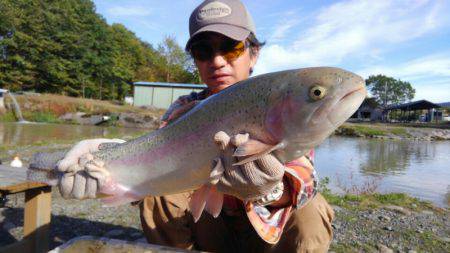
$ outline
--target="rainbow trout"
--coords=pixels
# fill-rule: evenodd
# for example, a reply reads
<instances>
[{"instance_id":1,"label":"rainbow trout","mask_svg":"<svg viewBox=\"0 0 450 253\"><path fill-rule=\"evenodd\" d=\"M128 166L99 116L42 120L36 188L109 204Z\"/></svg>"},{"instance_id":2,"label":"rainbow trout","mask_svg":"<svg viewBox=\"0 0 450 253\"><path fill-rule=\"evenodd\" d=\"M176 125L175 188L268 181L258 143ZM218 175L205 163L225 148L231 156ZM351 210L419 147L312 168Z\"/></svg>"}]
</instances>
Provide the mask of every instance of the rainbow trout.
<instances>
[{"instance_id":1,"label":"rainbow trout","mask_svg":"<svg viewBox=\"0 0 450 253\"><path fill-rule=\"evenodd\" d=\"M151 195L155 196L172 194L197 189L217 179L217 174L212 169L212 160L220 155L219 149L214 142L214 134L222 130L231 136L240 133L249 133L251 138L258 140L261 145L243 145L237 148L235 155L245 157L244 161L251 161L268 152L273 152L281 162L287 162L302 156L319 144L356 111L366 96L365 82L361 77L343 69L328 67L316 67L265 74L242 81L202 101L189 111L168 126L128 142L103 149L93 154L94 158L103 161L111 176L114 187L108 186L106 193L112 195L104 200L110 204L129 202ZM55 185L59 176L57 170L48 170L42 175L42 169L53 169L57 161L64 156L64 151L54 154L39 154L34 157L28 175L30 180L46 182ZM202 211L205 204L200 207Z\"/></svg>"}]
</instances>

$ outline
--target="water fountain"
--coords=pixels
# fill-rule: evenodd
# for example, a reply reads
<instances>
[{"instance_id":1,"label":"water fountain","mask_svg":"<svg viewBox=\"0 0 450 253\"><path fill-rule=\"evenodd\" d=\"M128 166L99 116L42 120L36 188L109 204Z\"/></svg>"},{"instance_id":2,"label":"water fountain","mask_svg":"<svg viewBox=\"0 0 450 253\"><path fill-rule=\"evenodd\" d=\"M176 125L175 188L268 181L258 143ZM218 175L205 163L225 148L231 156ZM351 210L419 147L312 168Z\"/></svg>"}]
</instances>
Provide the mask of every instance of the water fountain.
<instances>
[{"instance_id":1,"label":"water fountain","mask_svg":"<svg viewBox=\"0 0 450 253\"><path fill-rule=\"evenodd\" d=\"M13 101L14 112L16 117L19 123L20 122L26 122L23 118L22 113L20 107L20 106L14 96L11 92L8 92L9 96L10 96L12 101Z\"/></svg>"}]
</instances>

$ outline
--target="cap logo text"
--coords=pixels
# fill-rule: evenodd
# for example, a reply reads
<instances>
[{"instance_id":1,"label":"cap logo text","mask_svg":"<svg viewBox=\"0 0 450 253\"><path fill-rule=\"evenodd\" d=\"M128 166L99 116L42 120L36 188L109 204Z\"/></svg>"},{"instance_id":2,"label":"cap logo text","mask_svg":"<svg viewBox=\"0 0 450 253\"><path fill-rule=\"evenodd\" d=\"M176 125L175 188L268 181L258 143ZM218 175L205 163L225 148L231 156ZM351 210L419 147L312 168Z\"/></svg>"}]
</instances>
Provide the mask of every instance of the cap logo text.
<instances>
[{"instance_id":1,"label":"cap logo text","mask_svg":"<svg viewBox=\"0 0 450 253\"><path fill-rule=\"evenodd\" d=\"M223 3L215 1L208 4L204 6L198 11L197 18L199 20L206 20L224 17L230 15L232 10L229 6Z\"/></svg>"}]
</instances>

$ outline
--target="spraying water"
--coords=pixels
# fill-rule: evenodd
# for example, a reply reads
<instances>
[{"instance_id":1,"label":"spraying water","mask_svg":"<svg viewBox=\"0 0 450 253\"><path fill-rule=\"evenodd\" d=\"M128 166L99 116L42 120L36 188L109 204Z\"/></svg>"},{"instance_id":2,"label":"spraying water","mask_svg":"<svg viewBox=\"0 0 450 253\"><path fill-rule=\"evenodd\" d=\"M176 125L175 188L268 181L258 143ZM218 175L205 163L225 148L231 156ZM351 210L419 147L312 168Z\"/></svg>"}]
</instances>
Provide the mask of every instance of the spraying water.
<instances>
[{"instance_id":1,"label":"spraying water","mask_svg":"<svg viewBox=\"0 0 450 253\"><path fill-rule=\"evenodd\" d=\"M8 92L8 93L11 98L13 102L14 108L14 112L16 117L19 122L25 122L25 120L23 118L21 110L19 105L13 94L10 92Z\"/></svg>"}]
</instances>

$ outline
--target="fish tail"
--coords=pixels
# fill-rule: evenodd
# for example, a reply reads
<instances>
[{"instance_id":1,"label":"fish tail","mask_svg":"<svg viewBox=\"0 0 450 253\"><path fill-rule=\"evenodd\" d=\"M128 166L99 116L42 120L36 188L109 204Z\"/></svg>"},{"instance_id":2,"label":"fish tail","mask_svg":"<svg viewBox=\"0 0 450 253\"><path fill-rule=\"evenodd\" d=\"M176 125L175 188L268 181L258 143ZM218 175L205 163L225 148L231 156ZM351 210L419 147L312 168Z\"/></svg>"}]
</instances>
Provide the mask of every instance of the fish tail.
<instances>
[{"instance_id":1,"label":"fish tail","mask_svg":"<svg viewBox=\"0 0 450 253\"><path fill-rule=\"evenodd\" d=\"M59 160L63 159L68 150L63 151L59 151L51 153L45 153L43 152L34 154L31 160L31 162L27 171L27 180L35 182L45 183L55 187L58 184L59 180L62 175L62 173L55 168Z\"/></svg>"},{"instance_id":2,"label":"fish tail","mask_svg":"<svg viewBox=\"0 0 450 253\"><path fill-rule=\"evenodd\" d=\"M55 186L58 184L59 180L62 175L56 170L50 170L32 169L28 169L27 172L27 180L29 181L43 183L47 184L51 186Z\"/></svg>"}]
</instances>

